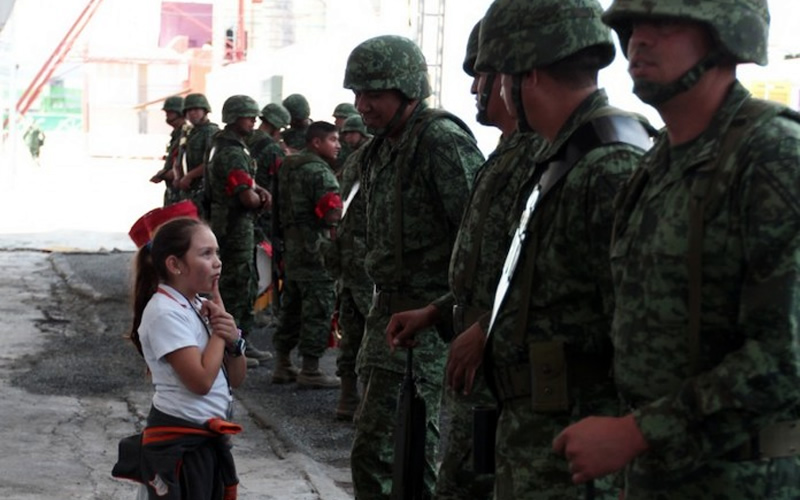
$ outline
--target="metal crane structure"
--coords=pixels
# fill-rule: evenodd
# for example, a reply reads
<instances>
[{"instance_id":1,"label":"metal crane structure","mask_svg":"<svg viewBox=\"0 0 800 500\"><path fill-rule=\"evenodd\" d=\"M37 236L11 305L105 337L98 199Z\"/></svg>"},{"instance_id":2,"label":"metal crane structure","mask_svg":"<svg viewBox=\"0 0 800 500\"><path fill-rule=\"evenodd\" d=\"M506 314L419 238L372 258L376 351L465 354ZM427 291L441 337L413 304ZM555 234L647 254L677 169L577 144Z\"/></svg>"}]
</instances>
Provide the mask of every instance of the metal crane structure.
<instances>
[{"instance_id":1,"label":"metal crane structure","mask_svg":"<svg viewBox=\"0 0 800 500\"><path fill-rule=\"evenodd\" d=\"M78 17L45 62L17 101L15 108L17 119L25 115L50 79L69 53L74 44L93 17L102 0L88 0L87 4ZM3 128L8 125L8 119L5 120Z\"/></svg>"},{"instance_id":2,"label":"metal crane structure","mask_svg":"<svg viewBox=\"0 0 800 500\"><path fill-rule=\"evenodd\" d=\"M445 8L445 0L418 0L416 31L416 41L426 56L431 80L431 90L430 105L438 108L441 104L442 81L444 50Z\"/></svg>"}]
</instances>

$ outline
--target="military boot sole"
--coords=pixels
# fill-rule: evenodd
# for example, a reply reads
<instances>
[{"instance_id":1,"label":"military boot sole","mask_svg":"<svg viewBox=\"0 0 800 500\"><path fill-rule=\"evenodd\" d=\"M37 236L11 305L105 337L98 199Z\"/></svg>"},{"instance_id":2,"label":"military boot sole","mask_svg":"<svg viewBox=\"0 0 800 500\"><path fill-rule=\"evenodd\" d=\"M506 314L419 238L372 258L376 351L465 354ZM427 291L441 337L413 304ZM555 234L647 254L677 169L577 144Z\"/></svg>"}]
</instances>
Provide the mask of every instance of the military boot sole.
<instances>
[{"instance_id":1,"label":"military boot sole","mask_svg":"<svg viewBox=\"0 0 800 500\"><path fill-rule=\"evenodd\" d=\"M297 383L299 388L304 389L338 389L341 384L339 379L322 375L313 375L311 376L305 375L301 372L297 377Z\"/></svg>"}]
</instances>

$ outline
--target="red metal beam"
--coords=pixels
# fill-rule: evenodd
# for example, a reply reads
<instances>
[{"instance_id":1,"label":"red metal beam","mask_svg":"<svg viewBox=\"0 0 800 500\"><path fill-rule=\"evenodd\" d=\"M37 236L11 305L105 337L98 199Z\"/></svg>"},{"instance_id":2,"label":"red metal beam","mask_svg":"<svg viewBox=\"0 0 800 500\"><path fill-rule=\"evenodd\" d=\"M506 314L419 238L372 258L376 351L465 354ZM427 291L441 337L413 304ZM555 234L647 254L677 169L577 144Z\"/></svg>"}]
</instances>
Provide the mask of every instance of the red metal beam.
<instances>
[{"instance_id":1,"label":"red metal beam","mask_svg":"<svg viewBox=\"0 0 800 500\"><path fill-rule=\"evenodd\" d=\"M66 57L73 45L93 16L102 0L89 0L86 6L72 25L20 97L16 106L17 113L21 116L25 114L41 92L43 88L49 81L53 74Z\"/></svg>"}]
</instances>

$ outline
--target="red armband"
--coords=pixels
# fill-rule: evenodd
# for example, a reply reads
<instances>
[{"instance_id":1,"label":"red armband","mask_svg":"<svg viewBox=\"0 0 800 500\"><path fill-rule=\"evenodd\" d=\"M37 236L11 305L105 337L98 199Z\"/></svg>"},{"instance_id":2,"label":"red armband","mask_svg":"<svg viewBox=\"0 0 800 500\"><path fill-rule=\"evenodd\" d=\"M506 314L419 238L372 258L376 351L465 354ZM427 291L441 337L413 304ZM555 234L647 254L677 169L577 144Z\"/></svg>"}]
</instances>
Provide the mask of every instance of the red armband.
<instances>
[{"instance_id":1,"label":"red armband","mask_svg":"<svg viewBox=\"0 0 800 500\"><path fill-rule=\"evenodd\" d=\"M241 186L245 186L251 188L254 186L253 178L246 172L242 170L233 170L228 176L225 191L228 196L233 196L238 188Z\"/></svg>"},{"instance_id":2,"label":"red armband","mask_svg":"<svg viewBox=\"0 0 800 500\"><path fill-rule=\"evenodd\" d=\"M269 171L268 169L269 174L274 175L276 175L281 167L283 162L282 158L279 157L275 159L275 160L270 166Z\"/></svg>"},{"instance_id":3,"label":"red armband","mask_svg":"<svg viewBox=\"0 0 800 500\"><path fill-rule=\"evenodd\" d=\"M327 219L328 215L331 211L337 210L341 211L343 204L341 198L337 192L329 192L322 196L319 200L315 208L315 213L318 218L328 221Z\"/></svg>"}]
</instances>

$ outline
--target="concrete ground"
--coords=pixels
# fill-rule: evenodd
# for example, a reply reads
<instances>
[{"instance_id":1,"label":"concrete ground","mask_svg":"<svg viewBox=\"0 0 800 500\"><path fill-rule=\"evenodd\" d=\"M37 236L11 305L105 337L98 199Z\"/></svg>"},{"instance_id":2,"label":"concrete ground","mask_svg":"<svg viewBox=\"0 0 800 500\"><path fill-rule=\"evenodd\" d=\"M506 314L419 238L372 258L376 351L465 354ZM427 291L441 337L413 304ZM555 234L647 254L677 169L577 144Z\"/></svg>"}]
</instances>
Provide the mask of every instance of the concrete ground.
<instances>
[{"instance_id":1,"label":"concrete ground","mask_svg":"<svg viewBox=\"0 0 800 500\"><path fill-rule=\"evenodd\" d=\"M0 420L0 498L19 500L136 498L136 484L110 478L119 439L139 431L149 407L150 388L122 336L127 315L125 283L133 246L127 236L128 228L141 214L159 205L164 187L148 183L159 162L76 156L56 157L55 137L37 165L23 158L9 159L8 151L0 151L0 315ZM244 391L262 397L237 399L236 415L246 432L234 438L234 452L241 480L240 499L350 499L348 472L341 460L335 466L306 452L308 448L291 441L266 410L270 398L255 385ZM269 375L266 368L252 379L255 383ZM114 280L91 277L98 273L110 275Z\"/></svg>"}]
</instances>

